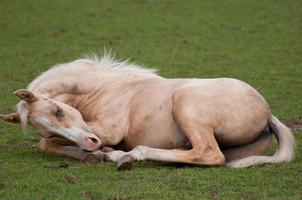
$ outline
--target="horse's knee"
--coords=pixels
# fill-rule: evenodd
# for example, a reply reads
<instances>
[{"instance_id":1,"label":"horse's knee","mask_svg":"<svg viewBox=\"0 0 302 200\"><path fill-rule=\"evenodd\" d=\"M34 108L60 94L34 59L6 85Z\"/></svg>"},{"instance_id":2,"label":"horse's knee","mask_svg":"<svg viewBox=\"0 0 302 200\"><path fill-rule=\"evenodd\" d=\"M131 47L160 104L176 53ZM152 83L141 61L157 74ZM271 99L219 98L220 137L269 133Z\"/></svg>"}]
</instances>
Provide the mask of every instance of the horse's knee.
<instances>
[{"instance_id":1,"label":"horse's knee","mask_svg":"<svg viewBox=\"0 0 302 200\"><path fill-rule=\"evenodd\" d=\"M110 152L105 153L106 155L106 159L111 161L116 162L121 158L126 155L126 152L119 150L115 150Z\"/></svg>"},{"instance_id":2,"label":"horse's knee","mask_svg":"<svg viewBox=\"0 0 302 200\"><path fill-rule=\"evenodd\" d=\"M40 140L37 147L40 152L46 152L47 150L47 139L44 138Z\"/></svg>"},{"instance_id":3,"label":"horse's knee","mask_svg":"<svg viewBox=\"0 0 302 200\"><path fill-rule=\"evenodd\" d=\"M38 149L40 152L53 153L54 149L58 147L58 144L55 142L50 138L42 138L39 143L38 145Z\"/></svg>"},{"instance_id":4,"label":"horse's knee","mask_svg":"<svg viewBox=\"0 0 302 200\"><path fill-rule=\"evenodd\" d=\"M136 146L133 150L131 150L128 154L131 156L135 158L135 160L139 160L139 161L147 159L148 155L148 151L150 148L146 146L140 145Z\"/></svg>"}]
</instances>

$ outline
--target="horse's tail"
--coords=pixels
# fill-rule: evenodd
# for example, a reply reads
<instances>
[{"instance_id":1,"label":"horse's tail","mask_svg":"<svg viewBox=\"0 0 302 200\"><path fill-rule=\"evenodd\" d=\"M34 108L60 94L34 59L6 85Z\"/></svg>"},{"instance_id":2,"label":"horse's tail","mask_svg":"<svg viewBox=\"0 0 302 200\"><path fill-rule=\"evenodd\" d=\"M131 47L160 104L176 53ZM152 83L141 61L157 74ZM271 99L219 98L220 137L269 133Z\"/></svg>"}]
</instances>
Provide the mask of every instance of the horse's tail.
<instances>
[{"instance_id":1,"label":"horse's tail","mask_svg":"<svg viewBox=\"0 0 302 200\"><path fill-rule=\"evenodd\" d=\"M230 162L225 165L231 167L236 168L241 168L248 167L254 165L259 165L267 163L269 163L290 162L294 157L294 137L291 132L291 130L287 127L274 116L272 114L269 120L269 126L273 133L276 135L278 143L278 147L274 155L272 156L252 156Z\"/></svg>"}]
</instances>

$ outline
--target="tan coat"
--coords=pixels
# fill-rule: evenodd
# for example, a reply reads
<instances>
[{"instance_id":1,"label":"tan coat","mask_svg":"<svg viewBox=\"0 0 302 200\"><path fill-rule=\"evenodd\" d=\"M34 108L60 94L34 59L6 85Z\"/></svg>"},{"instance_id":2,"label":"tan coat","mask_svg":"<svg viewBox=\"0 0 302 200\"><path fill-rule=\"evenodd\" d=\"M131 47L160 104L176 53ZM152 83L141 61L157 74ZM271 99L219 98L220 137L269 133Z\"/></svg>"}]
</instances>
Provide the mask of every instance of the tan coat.
<instances>
[{"instance_id":1,"label":"tan coat","mask_svg":"<svg viewBox=\"0 0 302 200\"><path fill-rule=\"evenodd\" d=\"M97 157L104 154L108 160L117 161L127 155L136 160L153 160L204 165L223 165L226 161L245 158L228 164L234 167L243 167L270 162L290 161L293 156L293 137L287 128L272 116L268 105L264 99L254 88L239 80L227 78L211 79L168 79L160 77L151 70L125 62L116 62L107 56L103 58L83 59L59 65L41 75L30 84L27 90L20 90L15 93L23 100L19 105L17 114L24 126L27 121L39 130L42 139L40 145L41 150L65 155L83 159L87 158L86 154L60 137L64 137L85 149L94 151L102 146L110 146L124 151L114 151L106 153L99 151L89 154ZM269 134L269 127L275 132L280 142L280 150L272 157L251 155L263 155L269 147L271 142L271 134ZM60 108L63 116L58 117ZM132 150L128 153L122 152Z\"/></svg>"}]
</instances>

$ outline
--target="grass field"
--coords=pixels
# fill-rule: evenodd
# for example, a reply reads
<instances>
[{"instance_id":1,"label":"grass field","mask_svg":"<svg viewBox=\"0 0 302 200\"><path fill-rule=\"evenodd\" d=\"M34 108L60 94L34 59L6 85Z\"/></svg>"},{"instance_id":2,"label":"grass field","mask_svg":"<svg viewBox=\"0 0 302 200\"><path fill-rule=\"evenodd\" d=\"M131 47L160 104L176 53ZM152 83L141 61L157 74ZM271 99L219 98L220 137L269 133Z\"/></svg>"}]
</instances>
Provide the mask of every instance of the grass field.
<instances>
[{"instance_id":1,"label":"grass field","mask_svg":"<svg viewBox=\"0 0 302 200\"><path fill-rule=\"evenodd\" d=\"M90 52L102 52L104 47L113 48L119 58L124 59L129 57L137 63L152 67L158 68L160 74L166 77L197 77L201 78L218 77L232 77L244 80L259 90L270 104L274 114L289 124L302 123L302 1L284 1L280 0L244 1L224 0L214 1L162 1L158 0L148 1L139 0L127 1L78 1L66 0L62 1L30 0L0 0L0 113L9 112L19 100L11 94L14 90L25 87L37 75L57 63L70 61ZM240 170L222 167L218 168L202 168L186 166L169 166L149 162L135 163L131 171L118 172L114 163L105 163L97 165L88 165L68 158L52 156L37 152L35 146L38 138L33 129L28 136L21 135L21 126L0 122L0 199L6 200L15 199L104 199L111 200L146 199L302 199L302 132L296 131L296 160L288 164L269 165Z\"/></svg>"}]
</instances>

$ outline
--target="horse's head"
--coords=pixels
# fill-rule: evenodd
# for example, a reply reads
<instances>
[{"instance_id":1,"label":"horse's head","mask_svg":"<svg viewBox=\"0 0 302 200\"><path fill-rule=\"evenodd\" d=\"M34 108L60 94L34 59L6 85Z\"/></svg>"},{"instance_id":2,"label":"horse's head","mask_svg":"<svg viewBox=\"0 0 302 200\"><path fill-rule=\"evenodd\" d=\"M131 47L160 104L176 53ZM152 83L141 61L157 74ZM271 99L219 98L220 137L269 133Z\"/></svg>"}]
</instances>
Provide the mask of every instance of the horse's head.
<instances>
[{"instance_id":1,"label":"horse's head","mask_svg":"<svg viewBox=\"0 0 302 200\"><path fill-rule=\"evenodd\" d=\"M17 113L15 113L4 115L0 115L3 120L11 122L17 122L22 121L22 110L26 110L26 114L27 120L33 127L37 129L41 137L48 138L56 136L60 136L65 138L79 145L83 149L91 151L97 150L101 145L101 141L94 133L90 131L87 125L83 119L81 113L76 109L68 105L58 101L42 96L34 94L28 90L23 89L17 90L14 94L22 100L21 105L23 109Z\"/></svg>"}]
</instances>

